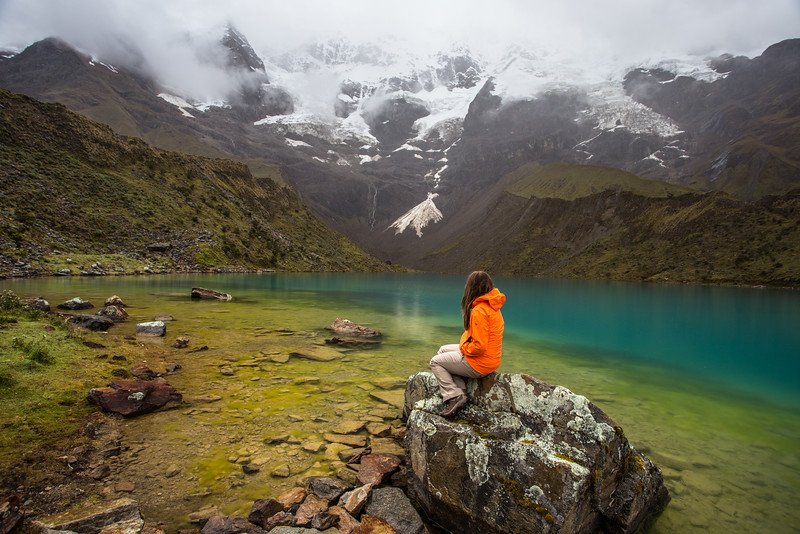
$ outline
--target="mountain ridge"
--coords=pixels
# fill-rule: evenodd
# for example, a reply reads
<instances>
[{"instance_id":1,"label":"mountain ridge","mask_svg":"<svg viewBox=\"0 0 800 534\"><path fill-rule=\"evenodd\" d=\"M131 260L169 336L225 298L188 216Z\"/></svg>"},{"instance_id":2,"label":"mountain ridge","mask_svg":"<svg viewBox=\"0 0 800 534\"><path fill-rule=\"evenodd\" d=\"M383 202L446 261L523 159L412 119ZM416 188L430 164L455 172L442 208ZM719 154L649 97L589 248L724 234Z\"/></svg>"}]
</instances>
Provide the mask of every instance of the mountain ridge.
<instances>
[{"instance_id":1,"label":"mountain ridge","mask_svg":"<svg viewBox=\"0 0 800 534\"><path fill-rule=\"evenodd\" d=\"M229 160L204 158L156 149L137 138L120 136L104 125L94 123L59 104L48 104L0 89L0 185L6 201L0 213L0 262L6 274L47 273L64 267L78 274L65 260L68 256L112 257L124 273L128 264L170 270L255 269L306 270L387 270L387 266L362 252L345 237L329 229L306 210L294 192L267 179L254 177L245 165ZM114 265L99 268L113 275Z\"/></svg>"},{"instance_id":2,"label":"mountain ridge","mask_svg":"<svg viewBox=\"0 0 800 534\"><path fill-rule=\"evenodd\" d=\"M106 114L106 123L133 117L139 135L160 146L205 155L227 155L248 163L254 169L280 167L286 180L318 216L375 255L415 267L425 266L425 256L463 238L458 234L478 225L502 192L504 176L525 165L588 164L630 172L645 180L703 191L723 190L747 201L789 192L800 183L796 139L800 138L799 97L792 84L780 81L797 75L798 66L790 57L799 40L789 40L772 46L757 58L718 56L693 65L664 61L629 71L617 81L586 86L571 85L569 70L560 73L550 57L519 47L495 65L465 49L456 49L430 61L405 61L401 47L391 54L379 47L351 47L345 42L300 51L298 56L261 57L270 83L260 85L290 94L293 108L250 122L261 103L237 110L222 104L206 107L165 101L147 84L138 84L127 99L115 100L128 83L113 84L112 70L100 72L110 80L106 88L121 111ZM47 84L36 84L36 65L18 66L29 78L9 76L10 64L21 63L20 54L0 62L0 84L47 98ZM293 89L328 72L338 73L331 94L319 101L326 106L323 116ZM525 98L510 81L511 74L531 81L537 92ZM760 105L749 111L736 103L760 96L757 81L769 86ZM693 110L691 114L669 103L677 100ZM87 77L97 74L88 63L81 68ZM391 227L408 215L415 223ZM345 78L347 73L363 73L362 79ZM427 205L429 195L436 195L434 209ZM130 76L122 66L114 76ZM717 95L703 104L710 92Z\"/></svg>"}]
</instances>

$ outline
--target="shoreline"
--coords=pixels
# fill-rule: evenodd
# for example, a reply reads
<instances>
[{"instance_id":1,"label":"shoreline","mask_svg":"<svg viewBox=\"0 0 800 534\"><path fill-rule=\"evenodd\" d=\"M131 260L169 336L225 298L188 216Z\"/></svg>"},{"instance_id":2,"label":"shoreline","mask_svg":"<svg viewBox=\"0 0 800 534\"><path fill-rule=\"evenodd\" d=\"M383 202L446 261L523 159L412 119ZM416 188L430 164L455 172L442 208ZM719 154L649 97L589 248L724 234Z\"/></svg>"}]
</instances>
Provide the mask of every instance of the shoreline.
<instances>
[{"instance_id":1,"label":"shoreline","mask_svg":"<svg viewBox=\"0 0 800 534\"><path fill-rule=\"evenodd\" d=\"M408 273L421 273L445 275L454 275L462 273L438 271L421 271L401 266L397 264L388 264L389 270L283 270L268 268L261 269L240 267L213 267L206 269L186 269L139 271L141 270L122 272L60 275L55 272L41 272L27 273L19 275L0 271L0 281L9 280L20 280L46 278L89 278L112 277L145 276L163 276L183 274L255 274L259 275L272 274L311 273L361 273L365 274L389 272ZM689 286L758 289L774 289L800 291L800 283L793 285L782 285L766 283L751 283L665 280L635 279L589 278L548 276L517 274L506 274L499 272L496 276L506 278L540 280L645 284L672 286Z\"/></svg>"}]
</instances>

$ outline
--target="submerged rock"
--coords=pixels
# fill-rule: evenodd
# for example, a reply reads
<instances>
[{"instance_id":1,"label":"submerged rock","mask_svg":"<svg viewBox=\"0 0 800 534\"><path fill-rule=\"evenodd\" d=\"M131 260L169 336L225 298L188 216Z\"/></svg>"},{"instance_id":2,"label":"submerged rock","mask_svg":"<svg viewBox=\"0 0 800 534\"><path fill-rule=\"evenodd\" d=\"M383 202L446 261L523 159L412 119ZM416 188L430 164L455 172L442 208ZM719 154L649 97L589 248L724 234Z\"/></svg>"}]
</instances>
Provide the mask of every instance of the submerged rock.
<instances>
[{"instance_id":1,"label":"submerged rock","mask_svg":"<svg viewBox=\"0 0 800 534\"><path fill-rule=\"evenodd\" d=\"M89 309L93 307L91 303L79 297L75 297L58 305L57 308L61 309L72 310L76 310Z\"/></svg>"},{"instance_id":2,"label":"submerged rock","mask_svg":"<svg viewBox=\"0 0 800 534\"><path fill-rule=\"evenodd\" d=\"M172 345L173 348L180 349L188 347L190 340L188 337L184 336L178 336Z\"/></svg>"},{"instance_id":3,"label":"submerged rock","mask_svg":"<svg viewBox=\"0 0 800 534\"><path fill-rule=\"evenodd\" d=\"M226 301L230 301L234 298L230 294L224 293L209 289L198 287L193 287L191 290L191 298L196 299L213 299Z\"/></svg>"},{"instance_id":4,"label":"submerged rock","mask_svg":"<svg viewBox=\"0 0 800 534\"><path fill-rule=\"evenodd\" d=\"M42 518L33 522L32 527L40 532L76 532L88 534L98 534L102 532L112 532L122 534L140 534L145 522L141 516L137 502L127 498L109 502L80 507L65 513Z\"/></svg>"},{"instance_id":5,"label":"submerged rock","mask_svg":"<svg viewBox=\"0 0 800 534\"><path fill-rule=\"evenodd\" d=\"M115 324L111 319L97 315L79 314L71 315L67 318L67 323L93 331L106 331Z\"/></svg>"},{"instance_id":6,"label":"submerged rock","mask_svg":"<svg viewBox=\"0 0 800 534\"><path fill-rule=\"evenodd\" d=\"M529 532L635 532L663 510L669 499L660 471L651 461L630 445L619 426L586 398L560 386L553 386L525 374L494 374L481 380L468 380L469 403L460 413L458 422L447 420L434 413L441 403L436 380L430 372L413 374L406 388L405 412L407 416L408 482L409 495L433 521L454 532L515 532L524 524Z\"/></svg>"},{"instance_id":7,"label":"submerged rock","mask_svg":"<svg viewBox=\"0 0 800 534\"><path fill-rule=\"evenodd\" d=\"M182 395L163 379L157 379L152 381L138 380L123 380L111 382L108 387L91 389L87 397L89 402L100 406L105 411L120 414L127 417L144 414L169 405L176 405L182 403Z\"/></svg>"},{"instance_id":8,"label":"submerged rock","mask_svg":"<svg viewBox=\"0 0 800 534\"><path fill-rule=\"evenodd\" d=\"M333 323L325 328L332 331L339 335L364 338L378 338L382 335L379 331L354 323L348 319L336 318Z\"/></svg>"}]
</instances>

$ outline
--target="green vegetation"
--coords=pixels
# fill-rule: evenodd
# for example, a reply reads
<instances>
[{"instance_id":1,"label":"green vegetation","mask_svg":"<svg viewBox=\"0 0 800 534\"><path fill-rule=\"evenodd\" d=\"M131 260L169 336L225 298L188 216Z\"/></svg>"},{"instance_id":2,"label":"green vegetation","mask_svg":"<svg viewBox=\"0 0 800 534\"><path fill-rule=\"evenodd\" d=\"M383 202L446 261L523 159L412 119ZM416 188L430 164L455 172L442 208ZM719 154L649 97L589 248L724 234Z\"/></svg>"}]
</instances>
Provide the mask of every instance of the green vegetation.
<instances>
[{"instance_id":1,"label":"green vegetation","mask_svg":"<svg viewBox=\"0 0 800 534\"><path fill-rule=\"evenodd\" d=\"M144 269L198 269L361 270L386 270L385 265L367 255L345 237L326 227L303 206L298 196L290 189L275 183L282 178L280 169L261 164L255 178L244 164L154 149L142 140L115 135L110 128L90 121L57 104L46 104L0 89L0 191L5 199L0 210L0 255L25 261L47 273L66 268L76 272L99 261L106 272L130 272ZM151 243L168 243L166 250L147 250Z\"/></svg>"},{"instance_id":2,"label":"green vegetation","mask_svg":"<svg viewBox=\"0 0 800 534\"><path fill-rule=\"evenodd\" d=\"M506 192L501 194L480 226L455 242L444 243L425 260L424 267L432 270L445 269L450 265L462 265L465 270L478 268L504 274L570 278L786 286L798 286L800 278L800 189L750 202L740 200L721 192L706 193L639 177L616 169L583 165L530 163L504 176ZM750 196L759 196L763 191L753 190Z\"/></svg>"},{"instance_id":3,"label":"green vegetation","mask_svg":"<svg viewBox=\"0 0 800 534\"><path fill-rule=\"evenodd\" d=\"M77 434L85 416L92 410L82 399L89 388L105 381L100 363L77 338L73 337L63 324L52 316L29 310L22 305L12 292L3 292L0 296L0 312L5 321L0 327L0 403L3 407L0 413L0 472L11 475L13 467L18 465L22 457L70 439Z\"/></svg>"},{"instance_id":4,"label":"green vegetation","mask_svg":"<svg viewBox=\"0 0 800 534\"><path fill-rule=\"evenodd\" d=\"M660 181L645 179L631 173L613 168L599 166L562 163L554 163L543 165L534 162L525 165L506 175L503 180L507 185L506 190L511 194L526 198L557 198L567 200L572 200L608 190L629 191L645 197L664 197L681 195L694 190Z\"/></svg>"}]
</instances>

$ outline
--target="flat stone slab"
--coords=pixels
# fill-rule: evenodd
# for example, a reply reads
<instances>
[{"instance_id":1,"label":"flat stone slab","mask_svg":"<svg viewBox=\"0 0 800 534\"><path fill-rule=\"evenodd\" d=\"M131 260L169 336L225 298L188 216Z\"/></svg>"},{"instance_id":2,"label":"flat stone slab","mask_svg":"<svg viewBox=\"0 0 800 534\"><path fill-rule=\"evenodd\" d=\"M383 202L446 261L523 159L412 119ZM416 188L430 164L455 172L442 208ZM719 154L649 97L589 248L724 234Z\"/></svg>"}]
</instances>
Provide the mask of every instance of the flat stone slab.
<instances>
[{"instance_id":1,"label":"flat stone slab","mask_svg":"<svg viewBox=\"0 0 800 534\"><path fill-rule=\"evenodd\" d=\"M365 428L366 424L362 421L342 421L331 429L333 433L340 434L353 434L357 433Z\"/></svg>"},{"instance_id":2,"label":"flat stone slab","mask_svg":"<svg viewBox=\"0 0 800 534\"><path fill-rule=\"evenodd\" d=\"M396 390L374 390L370 392L370 397L388 404L397 408L401 408L404 406L405 398L405 392L401 388Z\"/></svg>"},{"instance_id":3,"label":"flat stone slab","mask_svg":"<svg viewBox=\"0 0 800 534\"><path fill-rule=\"evenodd\" d=\"M328 347L313 345L312 346L300 348L295 350L290 353L291 357L306 359L313 361L328 362L341 359L342 355L339 351Z\"/></svg>"},{"instance_id":4,"label":"flat stone slab","mask_svg":"<svg viewBox=\"0 0 800 534\"><path fill-rule=\"evenodd\" d=\"M112 531L124 534L134 534L140 532L144 524L137 502L131 499L124 498L118 500L81 507L59 514L42 518L33 522L33 526L46 532L48 530L77 532L89 534L98 534L102 531Z\"/></svg>"},{"instance_id":5,"label":"flat stone slab","mask_svg":"<svg viewBox=\"0 0 800 534\"><path fill-rule=\"evenodd\" d=\"M334 443L339 443L351 446L352 447L366 447L367 438L365 436L351 435L344 435L338 434L328 433L323 436L325 440Z\"/></svg>"}]
</instances>

